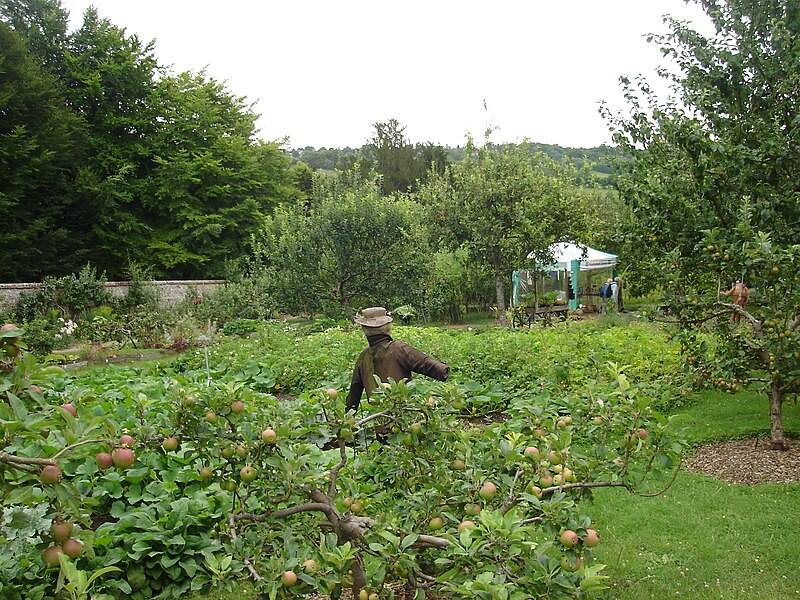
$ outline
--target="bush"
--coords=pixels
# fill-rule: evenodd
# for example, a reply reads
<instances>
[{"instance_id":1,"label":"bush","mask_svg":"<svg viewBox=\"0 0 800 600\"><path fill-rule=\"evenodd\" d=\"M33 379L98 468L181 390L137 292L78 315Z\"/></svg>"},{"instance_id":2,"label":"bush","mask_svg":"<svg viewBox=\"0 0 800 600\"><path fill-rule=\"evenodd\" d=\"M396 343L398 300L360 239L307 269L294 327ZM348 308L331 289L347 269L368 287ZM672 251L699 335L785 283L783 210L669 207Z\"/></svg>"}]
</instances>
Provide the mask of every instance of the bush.
<instances>
[{"instance_id":1,"label":"bush","mask_svg":"<svg viewBox=\"0 0 800 600\"><path fill-rule=\"evenodd\" d=\"M135 264L131 264L128 268L128 276L130 284L127 294L118 302L120 310L127 312L135 308L140 307L156 308L158 304L158 295L156 289L146 286L144 282L153 280L152 271Z\"/></svg>"},{"instance_id":2,"label":"bush","mask_svg":"<svg viewBox=\"0 0 800 600\"><path fill-rule=\"evenodd\" d=\"M243 319L263 320L271 318L274 310L271 297L267 291L265 282L256 277L248 277L236 282L228 282L220 289L206 295L201 295L195 291L188 294L186 298L177 309L191 315L199 322L214 323L221 326L228 322Z\"/></svg>"},{"instance_id":3,"label":"bush","mask_svg":"<svg viewBox=\"0 0 800 600\"><path fill-rule=\"evenodd\" d=\"M97 276L96 270L87 264L77 276L73 274L58 278L49 277L44 279L40 288L31 293L22 293L14 311L16 320L20 322L30 322L45 315L50 311L54 309L64 317L75 318L95 307L111 304L112 300L110 293L105 290L104 285L105 279L104 275Z\"/></svg>"},{"instance_id":4,"label":"bush","mask_svg":"<svg viewBox=\"0 0 800 600\"><path fill-rule=\"evenodd\" d=\"M466 254L462 252L438 252L433 258L433 267L426 285L425 305L429 318L435 321L461 322L466 315L466 296L465 283L467 270L465 264Z\"/></svg>"},{"instance_id":5,"label":"bush","mask_svg":"<svg viewBox=\"0 0 800 600\"><path fill-rule=\"evenodd\" d=\"M57 337L60 333L62 325L58 322L49 320L42 316L24 324L25 338L29 350L35 354L40 355L48 355L59 344Z\"/></svg>"}]
</instances>

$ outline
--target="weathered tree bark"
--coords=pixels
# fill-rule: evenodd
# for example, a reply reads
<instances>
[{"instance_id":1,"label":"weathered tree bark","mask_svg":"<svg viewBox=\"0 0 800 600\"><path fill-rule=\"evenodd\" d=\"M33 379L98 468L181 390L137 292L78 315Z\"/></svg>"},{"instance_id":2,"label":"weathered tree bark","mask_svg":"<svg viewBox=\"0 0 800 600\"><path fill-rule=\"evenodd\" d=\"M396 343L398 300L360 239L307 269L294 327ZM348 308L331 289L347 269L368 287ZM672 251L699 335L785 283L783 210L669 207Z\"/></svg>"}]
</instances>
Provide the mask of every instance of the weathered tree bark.
<instances>
[{"instance_id":1,"label":"weathered tree bark","mask_svg":"<svg viewBox=\"0 0 800 600\"><path fill-rule=\"evenodd\" d=\"M778 381L773 380L769 394L770 410L771 432L771 448L774 450L787 450L788 448L786 444L782 422L782 405L784 392L782 387Z\"/></svg>"},{"instance_id":2,"label":"weathered tree bark","mask_svg":"<svg viewBox=\"0 0 800 600\"><path fill-rule=\"evenodd\" d=\"M503 326L507 326L508 322L506 314L506 309L504 293L504 282L503 275L497 272L495 276L498 319Z\"/></svg>"}]
</instances>

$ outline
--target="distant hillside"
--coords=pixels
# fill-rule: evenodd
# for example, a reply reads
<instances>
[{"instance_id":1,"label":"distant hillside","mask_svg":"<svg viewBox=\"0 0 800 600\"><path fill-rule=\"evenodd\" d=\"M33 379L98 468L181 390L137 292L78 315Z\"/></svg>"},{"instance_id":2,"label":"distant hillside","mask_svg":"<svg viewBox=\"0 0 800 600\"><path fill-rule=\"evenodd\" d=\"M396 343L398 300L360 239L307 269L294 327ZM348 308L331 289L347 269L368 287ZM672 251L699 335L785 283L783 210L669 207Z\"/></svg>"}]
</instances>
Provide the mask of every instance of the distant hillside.
<instances>
[{"instance_id":1,"label":"distant hillside","mask_svg":"<svg viewBox=\"0 0 800 600\"><path fill-rule=\"evenodd\" d=\"M573 162L580 171L588 165L596 182L601 185L610 185L610 176L612 172L612 160L623 156L619 148L603 145L592 148L572 148L549 144L529 143L530 151L535 152L541 152L558 162L566 160ZM354 155L362 153L365 147L354 149L349 147L341 148L316 148L308 146L303 148L295 148L288 151L294 162L303 162L313 169L318 170L332 170L348 166ZM445 146L444 150L449 162L459 162L463 157L464 147L453 147Z\"/></svg>"}]
</instances>

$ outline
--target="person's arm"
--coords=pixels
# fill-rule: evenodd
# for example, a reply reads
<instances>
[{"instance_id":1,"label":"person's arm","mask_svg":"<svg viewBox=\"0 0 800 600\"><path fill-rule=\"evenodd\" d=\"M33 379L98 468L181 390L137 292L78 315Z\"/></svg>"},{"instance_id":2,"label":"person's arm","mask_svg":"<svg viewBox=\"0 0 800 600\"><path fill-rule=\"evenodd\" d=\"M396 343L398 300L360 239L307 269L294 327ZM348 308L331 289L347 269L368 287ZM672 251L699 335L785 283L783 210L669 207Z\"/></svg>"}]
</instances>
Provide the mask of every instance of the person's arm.
<instances>
[{"instance_id":1,"label":"person's arm","mask_svg":"<svg viewBox=\"0 0 800 600\"><path fill-rule=\"evenodd\" d=\"M423 352L409 345L404 342L400 342L402 350L411 371L427 376L440 381L446 381L449 374L449 366L442 362L429 356Z\"/></svg>"}]
</instances>

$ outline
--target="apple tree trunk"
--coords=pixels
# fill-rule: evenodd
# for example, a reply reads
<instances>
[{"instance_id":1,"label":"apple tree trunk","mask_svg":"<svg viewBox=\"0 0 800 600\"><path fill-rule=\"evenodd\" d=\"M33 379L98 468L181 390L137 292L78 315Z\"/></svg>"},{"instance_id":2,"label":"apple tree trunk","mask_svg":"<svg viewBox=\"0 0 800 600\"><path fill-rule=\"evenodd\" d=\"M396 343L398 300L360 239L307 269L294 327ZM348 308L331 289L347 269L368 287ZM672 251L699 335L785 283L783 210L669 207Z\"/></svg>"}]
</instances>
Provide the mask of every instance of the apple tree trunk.
<instances>
[{"instance_id":1,"label":"apple tree trunk","mask_svg":"<svg viewBox=\"0 0 800 600\"><path fill-rule=\"evenodd\" d=\"M781 386L780 382L773 380L769 394L770 406L771 438L771 448L774 450L785 450L787 449L782 422L782 405L784 393L783 387Z\"/></svg>"},{"instance_id":2,"label":"apple tree trunk","mask_svg":"<svg viewBox=\"0 0 800 600\"><path fill-rule=\"evenodd\" d=\"M502 274L496 273L495 277L496 291L497 311L500 324L504 326L508 326L508 320L506 314L506 310L504 292L504 279Z\"/></svg>"}]
</instances>

